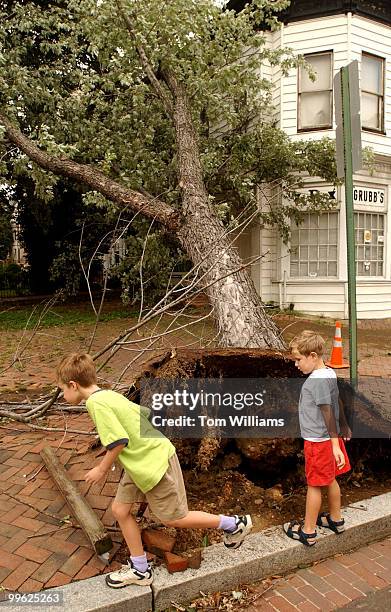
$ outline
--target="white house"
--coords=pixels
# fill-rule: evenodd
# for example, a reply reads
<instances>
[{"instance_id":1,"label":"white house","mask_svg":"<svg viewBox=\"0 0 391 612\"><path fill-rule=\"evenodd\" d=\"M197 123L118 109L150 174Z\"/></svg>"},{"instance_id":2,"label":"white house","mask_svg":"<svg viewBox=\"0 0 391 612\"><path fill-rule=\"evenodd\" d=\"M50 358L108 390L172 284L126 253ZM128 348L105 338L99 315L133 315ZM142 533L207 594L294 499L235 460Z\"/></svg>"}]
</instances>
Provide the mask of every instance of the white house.
<instances>
[{"instance_id":1,"label":"white house","mask_svg":"<svg viewBox=\"0 0 391 612\"><path fill-rule=\"evenodd\" d=\"M357 304L358 318L391 318L391 224L389 216L391 197L391 0L292 0L290 8L285 12L280 30L266 33L269 48L288 47L304 55L318 75L314 82L303 69L292 70L285 78L277 68L265 68L274 85L274 102L280 127L293 139L318 139L325 136L335 138L335 120L333 110L333 77L341 67L356 59L359 63L361 96L362 147L371 147L375 155L375 170L372 176L365 169L354 176L354 201L356 233ZM348 318L345 210L343 186L333 193L333 186L309 179L307 188L331 192L330 196L337 199L338 205L335 211L319 215L309 214L302 226L292 228L291 250L285 246L274 231L254 226L240 241L239 247L244 258L270 251L266 261L253 266L252 273L256 287L265 302L271 301L286 307L292 303L295 309L306 313ZM228 7L241 11L246 1L231 0Z\"/></svg>"}]
</instances>

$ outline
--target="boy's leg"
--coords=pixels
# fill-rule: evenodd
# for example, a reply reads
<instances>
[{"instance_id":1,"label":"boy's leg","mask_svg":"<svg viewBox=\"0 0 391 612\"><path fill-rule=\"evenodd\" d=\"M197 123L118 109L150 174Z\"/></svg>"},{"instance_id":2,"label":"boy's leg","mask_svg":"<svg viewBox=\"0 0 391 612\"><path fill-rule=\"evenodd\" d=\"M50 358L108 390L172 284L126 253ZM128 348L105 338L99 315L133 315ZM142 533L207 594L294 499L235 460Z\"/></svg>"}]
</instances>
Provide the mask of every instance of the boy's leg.
<instances>
[{"instance_id":1,"label":"boy's leg","mask_svg":"<svg viewBox=\"0 0 391 612\"><path fill-rule=\"evenodd\" d=\"M328 486L328 496L329 510L330 516L332 520L337 522L341 521L342 517L341 512L341 494L339 485L336 479Z\"/></svg>"},{"instance_id":2,"label":"boy's leg","mask_svg":"<svg viewBox=\"0 0 391 612\"><path fill-rule=\"evenodd\" d=\"M190 511L182 518L171 521L164 521L165 525L169 527L182 528L218 528L220 524L220 516L200 511Z\"/></svg>"},{"instance_id":3,"label":"boy's leg","mask_svg":"<svg viewBox=\"0 0 391 612\"><path fill-rule=\"evenodd\" d=\"M308 485L306 500L306 507L305 520L303 530L306 533L312 533L316 532L316 527L318 515L320 511L322 499L321 488L319 487Z\"/></svg>"},{"instance_id":4,"label":"boy's leg","mask_svg":"<svg viewBox=\"0 0 391 612\"><path fill-rule=\"evenodd\" d=\"M115 499L112 505L112 511L114 516L118 522L127 544L130 552L130 561L118 570L106 575L106 584L112 588L121 588L133 584L144 586L148 586L152 583L153 577L153 572L147 560L142 544L140 531L136 521L131 513L131 509L133 504L121 502Z\"/></svg>"},{"instance_id":5,"label":"boy's leg","mask_svg":"<svg viewBox=\"0 0 391 612\"><path fill-rule=\"evenodd\" d=\"M135 519L131 513L132 504L127 504L114 500L112 504L112 511L113 515L119 524L123 535L127 544L132 557L137 557L145 554L142 543L140 530Z\"/></svg>"},{"instance_id":6,"label":"boy's leg","mask_svg":"<svg viewBox=\"0 0 391 612\"><path fill-rule=\"evenodd\" d=\"M216 528L224 530L224 536L223 540L224 544L227 548L234 549L239 548L246 537L252 529L251 515L235 516L215 515L200 511L188 511L184 517L174 520L165 520L164 524L170 527L181 528Z\"/></svg>"}]
</instances>

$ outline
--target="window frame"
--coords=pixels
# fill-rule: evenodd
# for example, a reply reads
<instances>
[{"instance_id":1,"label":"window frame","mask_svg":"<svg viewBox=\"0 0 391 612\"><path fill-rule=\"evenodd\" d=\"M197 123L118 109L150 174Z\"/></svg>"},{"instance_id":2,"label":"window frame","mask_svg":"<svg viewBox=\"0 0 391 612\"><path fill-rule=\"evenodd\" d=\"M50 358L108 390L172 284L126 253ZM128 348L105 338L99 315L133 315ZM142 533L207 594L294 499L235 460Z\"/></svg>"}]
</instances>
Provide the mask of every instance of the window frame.
<instances>
[{"instance_id":1,"label":"window frame","mask_svg":"<svg viewBox=\"0 0 391 612\"><path fill-rule=\"evenodd\" d=\"M363 105L362 100L362 93L368 94L372 96L376 96L379 104L379 98L381 102L380 128L367 127L362 124L362 129L363 131L385 135L385 74L386 62L385 58L366 51L362 51L361 58L361 63L360 96L361 110ZM362 78L362 72L363 58L368 57L376 60L381 61L382 68L381 75L382 82L381 83L381 89L382 93L378 94L368 90L366 90L362 87L363 83Z\"/></svg>"},{"instance_id":2,"label":"window frame","mask_svg":"<svg viewBox=\"0 0 391 612\"><path fill-rule=\"evenodd\" d=\"M319 254L319 248L322 246L330 247L331 246L335 246L337 250L336 261L336 271L335 275L317 276L311 276L310 274L303 276L299 274L295 275L292 274L292 263L292 243L290 239L289 250L290 255L289 260L289 279L296 282L321 281L321 282L336 281L339 279L340 269L340 243L339 236L341 219L340 216L340 209L339 209L325 211L317 213L313 212L308 212L307 215L330 216L331 214L336 215L336 234L337 232L336 244L320 245L318 242L317 245L301 245L299 241L298 247L303 246L317 246ZM300 237L300 230L306 229L300 224L297 228L299 231L299 239ZM297 263L300 271L300 264L305 262L300 262L300 254ZM330 230L329 223L327 230L329 235ZM319 256L317 262L320 263ZM311 262L308 258L308 264ZM308 228L309 232L312 228ZM326 228L318 228L322 230Z\"/></svg>"},{"instance_id":3,"label":"window frame","mask_svg":"<svg viewBox=\"0 0 391 612\"><path fill-rule=\"evenodd\" d=\"M301 70L305 68L301 67L298 68L297 81L297 133L320 131L333 129L333 113L334 97L333 86L334 64L334 54L333 49L329 50L319 51L304 54L303 56L306 62L308 57L311 57L323 55L330 55L330 89L320 89L319 92L329 92L330 96L330 123L326 125L311 127L301 127L301 119L300 115L301 107L301 97L303 93L318 93L316 92L301 92Z\"/></svg>"}]
</instances>

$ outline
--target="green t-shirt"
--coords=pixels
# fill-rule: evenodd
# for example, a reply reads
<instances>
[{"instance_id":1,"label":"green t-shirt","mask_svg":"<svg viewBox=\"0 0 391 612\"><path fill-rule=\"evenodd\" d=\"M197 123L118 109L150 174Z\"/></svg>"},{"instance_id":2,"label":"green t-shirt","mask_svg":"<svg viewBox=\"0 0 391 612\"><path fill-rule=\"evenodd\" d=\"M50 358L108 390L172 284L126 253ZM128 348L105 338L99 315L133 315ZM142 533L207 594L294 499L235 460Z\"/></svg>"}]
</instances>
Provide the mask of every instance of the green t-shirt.
<instances>
[{"instance_id":1,"label":"green t-shirt","mask_svg":"<svg viewBox=\"0 0 391 612\"><path fill-rule=\"evenodd\" d=\"M117 392L109 390L100 390L93 393L86 401L87 410L97 429L102 445L109 450L120 444L127 444L117 457L138 488L144 493L152 489L161 479L167 470L169 458L175 453L175 446L163 435L156 437L156 430L148 420L150 410L133 403ZM140 437L140 430L141 426L144 436L151 430L151 437Z\"/></svg>"}]
</instances>

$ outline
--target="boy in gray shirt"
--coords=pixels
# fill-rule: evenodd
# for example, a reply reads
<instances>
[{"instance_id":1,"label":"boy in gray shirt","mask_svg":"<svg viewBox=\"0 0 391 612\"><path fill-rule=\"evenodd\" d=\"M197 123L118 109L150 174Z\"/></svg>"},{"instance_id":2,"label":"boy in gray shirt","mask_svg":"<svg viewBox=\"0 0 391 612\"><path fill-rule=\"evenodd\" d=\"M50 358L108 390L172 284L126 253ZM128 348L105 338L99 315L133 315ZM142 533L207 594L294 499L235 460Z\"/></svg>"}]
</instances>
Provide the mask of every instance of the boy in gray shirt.
<instances>
[{"instance_id":1,"label":"boy in gray shirt","mask_svg":"<svg viewBox=\"0 0 391 612\"><path fill-rule=\"evenodd\" d=\"M341 492L336 477L350 470L350 465L343 440L340 436L340 421L346 439L350 439L351 433L346 422L344 412L340 408L337 378L334 370L325 366L323 356L325 343L322 337L311 331L305 331L291 342L291 347L296 367L302 372L309 375L302 386L299 403L299 416L301 435L304 439L305 470L308 487L307 491L305 521L303 525L296 521L292 521L284 525L284 530L288 537L298 540L308 546L316 545L316 525L329 528L336 533L342 533L344 529L344 520L341 515ZM322 487L327 487L329 507L329 513L320 513L322 498Z\"/></svg>"}]
</instances>

